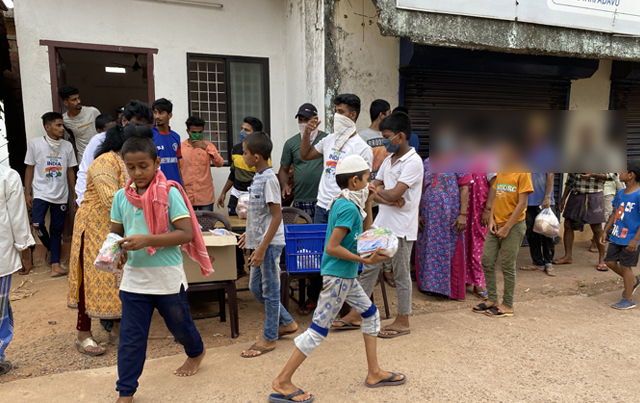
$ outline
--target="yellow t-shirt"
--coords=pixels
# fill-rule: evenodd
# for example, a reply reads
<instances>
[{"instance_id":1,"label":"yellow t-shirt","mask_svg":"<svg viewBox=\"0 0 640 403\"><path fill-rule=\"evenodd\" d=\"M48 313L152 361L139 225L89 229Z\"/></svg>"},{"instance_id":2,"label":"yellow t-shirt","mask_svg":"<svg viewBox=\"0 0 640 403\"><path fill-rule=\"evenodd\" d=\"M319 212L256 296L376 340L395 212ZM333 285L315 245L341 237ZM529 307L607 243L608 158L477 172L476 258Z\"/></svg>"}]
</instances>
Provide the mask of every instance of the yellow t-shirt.
<instances>
[{"instance_id":1,"label":"yellow t-shirt","mask_svg":"<svg viewBox=\"0 0 640 403\"><path fill-rule=\"evenodd\" d=\"M494 220L498 226L502 226L506 224L518 204L519 195L522 193L532 194L533 190L531 175L530 173L498 173L494 185L496 192L496 196L494 204ZM517 222L524 220L526 216L526 208L522 213Z\"/></svg>"}]
</instances>

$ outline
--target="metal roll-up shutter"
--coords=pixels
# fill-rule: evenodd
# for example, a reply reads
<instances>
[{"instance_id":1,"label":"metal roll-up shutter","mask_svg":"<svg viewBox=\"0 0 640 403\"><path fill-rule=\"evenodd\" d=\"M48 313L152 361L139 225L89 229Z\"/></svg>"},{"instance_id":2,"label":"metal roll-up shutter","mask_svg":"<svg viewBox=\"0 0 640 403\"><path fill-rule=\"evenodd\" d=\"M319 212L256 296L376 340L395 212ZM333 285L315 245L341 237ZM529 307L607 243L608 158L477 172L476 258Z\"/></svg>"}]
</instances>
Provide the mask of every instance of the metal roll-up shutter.
<instances>
[{"instance_id":1,"label":"metal roll-up shutter","mask_svg":"<svg viewBox=\"0 0 640 403\"><path fill-rule=\"evenodd\" d=\"M439 109L499 109L562 110L566 109L570 86L570 79L560 77L530 76L468 72L437 71L412 68L401 68L403 87L404 105L409 111L414 132L420 137L420 153L423 158L428 157L429 143L429 111Z\"/></svg>"},{"instance_id":2,"label":"metal roll-up shutter","mask_svg":"<svg viewBox=\"0 0 640 403\"><path fill-rule=\"evenodd\" d=\"M612 109L617 110L627 110L627 157L640 158L640 81L630 80L619 80L613 79L611 85L612 105Z\"/></svg>"}]
</instances>

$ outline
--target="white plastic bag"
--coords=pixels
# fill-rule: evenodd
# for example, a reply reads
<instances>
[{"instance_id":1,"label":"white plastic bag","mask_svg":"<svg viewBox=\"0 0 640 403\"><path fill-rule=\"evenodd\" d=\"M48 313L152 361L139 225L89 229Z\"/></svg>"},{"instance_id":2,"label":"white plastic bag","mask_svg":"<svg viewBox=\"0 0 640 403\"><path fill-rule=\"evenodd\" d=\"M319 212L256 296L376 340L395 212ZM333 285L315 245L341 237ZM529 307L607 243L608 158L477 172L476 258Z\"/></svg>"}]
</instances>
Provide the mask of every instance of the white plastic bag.
<instances>
[{"instance_id":1,"label":"white plastic bag","mask_svg":"<svg viewBox=\"0 0 640 403\"><path fill-rule=\"evenodd\" d=\"M390 258L394 256L398 249L398 239L390 229L385 227L380 228L376 228L368 230L361 234L357 239L357 248L358 254L362 257L369 257L377 249L379 249L379 254Z\"/></svg>"},{"instance_id":2,"label":"white plastic bag","mask_svg":"<svg viewBox=\"0 0 640 403\"><path fill-rule=\"evenodd\" d=\"M559 222L555 214L550 208L546 208L541 211L537 216L534 223L533 231L537 233L545 236L551 238L557 237L559 235L560 227Z\"/></svg>"},{"instance_id":3,"label":"white plastic bag","mask_svg":"<svg viewBox=\"0 0 640 403\"><path fill-rule=\"evenodd\" d=\"M117 273L119 260L122 255L124 250L117 242L123 238L114 233L109 233L106 238L94 262L95 269L111 273Z\"/></svg>"},{"instance_id":4,"label":"white plastic bag","mask_svg":"<svg viewBox=\"0 0 640 403\"><path fill-rule=\"evenodd\" d=\"M249 200L250 198L248 192L247 194L243 194L238 198L238 202L236 208L236 212L239 218L242 219L246 219L248 210Z\"/></svg>"}]
</instances>

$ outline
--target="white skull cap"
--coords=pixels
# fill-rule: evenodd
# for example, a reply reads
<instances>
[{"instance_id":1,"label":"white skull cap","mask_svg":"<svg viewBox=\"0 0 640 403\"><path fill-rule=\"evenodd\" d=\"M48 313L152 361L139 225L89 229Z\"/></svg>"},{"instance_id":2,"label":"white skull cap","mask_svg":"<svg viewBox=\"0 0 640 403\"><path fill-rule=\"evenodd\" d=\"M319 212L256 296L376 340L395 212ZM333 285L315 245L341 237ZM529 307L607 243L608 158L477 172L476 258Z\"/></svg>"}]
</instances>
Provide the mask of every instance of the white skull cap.
<instances>
[{"instance_id":1,"label":"white skull cap","mask_svg":"<svg viewBox=\"0 0 640 403\"><path fill-rule=\"evenodd\" d=\"M337 164L335 174L337 175L344 174L348 174L360 172L371 169L367 163L364 158L359 155L350 155L345 158Z\"/></svg>"}]
</instances>

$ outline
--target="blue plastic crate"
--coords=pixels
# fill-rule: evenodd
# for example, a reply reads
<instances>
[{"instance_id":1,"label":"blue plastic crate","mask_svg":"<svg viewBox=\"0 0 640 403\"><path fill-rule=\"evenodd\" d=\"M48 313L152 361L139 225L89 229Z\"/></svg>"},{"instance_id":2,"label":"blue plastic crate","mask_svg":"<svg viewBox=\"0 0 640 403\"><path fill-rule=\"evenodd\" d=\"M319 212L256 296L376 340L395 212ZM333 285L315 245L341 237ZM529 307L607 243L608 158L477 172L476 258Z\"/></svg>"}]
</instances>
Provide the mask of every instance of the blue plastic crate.
<instances>
[{"instance_id":1,"label":"blue plastic crate","mask_svg":"<svg viewBox=\"0 0 640 403\"><path fill-rule=\"evenodd\" d=\"M293 273L316 273L320 272L322 257L324 252L327 224L299 224L295 225L285 225L285 237L286 245L285 247L287 271Z\"/></svg>"}]
</instances>

